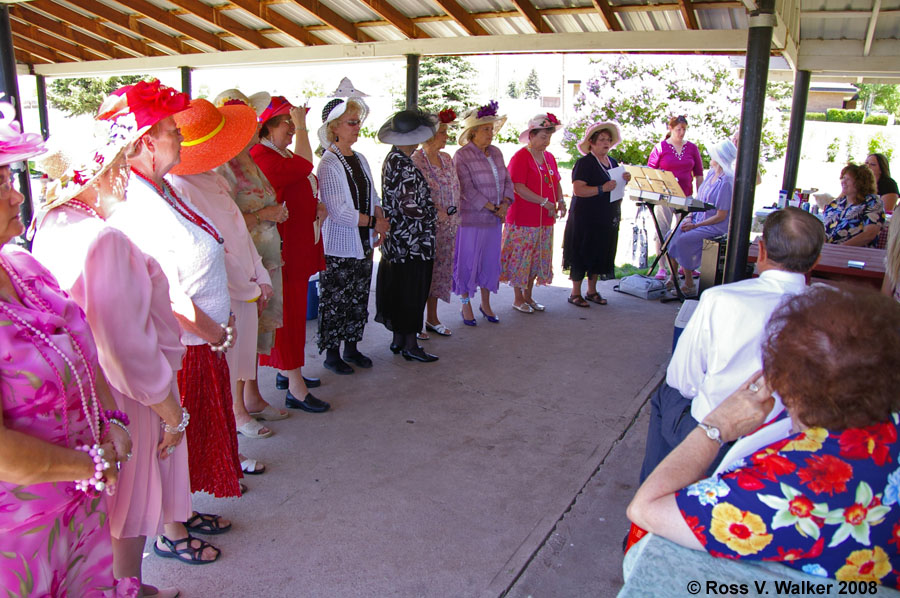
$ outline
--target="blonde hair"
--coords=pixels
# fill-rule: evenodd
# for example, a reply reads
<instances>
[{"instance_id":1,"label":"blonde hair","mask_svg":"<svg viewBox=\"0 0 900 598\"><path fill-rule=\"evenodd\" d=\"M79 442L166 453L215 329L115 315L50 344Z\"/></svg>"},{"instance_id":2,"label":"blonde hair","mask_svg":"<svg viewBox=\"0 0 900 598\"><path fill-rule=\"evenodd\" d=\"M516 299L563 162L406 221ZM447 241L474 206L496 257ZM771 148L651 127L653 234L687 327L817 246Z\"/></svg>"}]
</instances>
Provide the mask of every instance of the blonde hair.
<instances>
[{"instance_id":1,"label":"blonde hair","mask_svg":"<svg viewBox=\"0 0 900 598\"><path fill-rule=\"evenodd\" d=\"M893 285L900 283L900 220L892 222L889 228L889 232L885 255L885 274Z\"/></svg>"},{"instance_id":2,"label":"blonde hair","mask_svg":"<svg viewBox=\"0 0 900 598\"><path fill-rule=\"evenodd\" d=\"M356 113L362 118L366 111L364 105L354 98L351 98L346 101L346 107L344 113L341 115ZM336 118L328 123L326 127L326 137L329 143L334 143L337 137L334 130L338 123L339 118Z\"/></svg>"}]
</instances>

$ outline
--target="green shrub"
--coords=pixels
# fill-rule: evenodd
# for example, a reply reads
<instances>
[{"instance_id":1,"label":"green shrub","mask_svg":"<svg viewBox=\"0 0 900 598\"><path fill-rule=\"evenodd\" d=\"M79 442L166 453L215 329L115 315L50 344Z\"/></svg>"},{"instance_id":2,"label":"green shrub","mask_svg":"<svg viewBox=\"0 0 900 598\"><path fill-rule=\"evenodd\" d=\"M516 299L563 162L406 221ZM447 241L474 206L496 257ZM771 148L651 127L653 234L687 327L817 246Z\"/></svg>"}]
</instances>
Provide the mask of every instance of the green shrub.
<instances>
[{"instance_id":1,"label":"green shrub","mask_svg":"<svg viewBox=\"0 0 900 598\"><path fill-rule=\"evenodd\" d=\"M826 114L824 113L811 112L807 112L805 116L805 120L810 121L826 121Z\"/></svg>"},{"instance_id":2,"label":"green shrub","mask_svg":"<svg viewBox=\"0 0 900 598\"><path fill-rule=\"evenodd\" d=\"M865 118L864 124L870 124L875 125L886 126L888 122L888 115L880 114L874 114L876 115L871 115Z\"/></svg>"},{"instance_id":3,"label":"green shrub","mask_svg":"<svg viewBox=\"0 0 900 598\"><path fill-rule=\"evenodd\" d=\"M826 148L826 160L829 162L835 162L836 157L838 152L840 148L840 138L835 138Z\"/></svg>"},{"instance_id":4,"label":"green shrub","mask_svg":"<svg viewBox=\"0 0 900 598\"><path fill-rule=\"evenodd\" d=\"M894 149L888 139L880 132L874 135L868 142L868 154L879 153L884 154L890 163Z\"/></svg>"},{"instance_id":5,"label":"green shrub","mask_svg":"<svg viewBox=\"0 0 900 598\"><path fill-rule=\"evenodd\" d=\"M518 144L520 143L519 139L520 131L511 126L506 126L495 136L495 142L500 143L514 143Z\"/></svg>"},{"instance_id":6,"label":"green shrub","mask_svg":"<svg viewBox=\"0 0 900 598\"><path fill-rule=\"evenodd\" d=\"M831 122L858 123L863 123L864 111L858 110L828 109L826 115L826 121Z\"/></svg>"},{"instance_id":7,"label":"green shrub","mask_svg":"<svg viewBox=\"0 0 900 598\"><path fill-rule=\"evenodd\" d=\"M854 135L850 134L848 137L847 141L845 162L850 163L855 162L854 159L855 147L856 141Z\"/></svg>"}]
</instances>

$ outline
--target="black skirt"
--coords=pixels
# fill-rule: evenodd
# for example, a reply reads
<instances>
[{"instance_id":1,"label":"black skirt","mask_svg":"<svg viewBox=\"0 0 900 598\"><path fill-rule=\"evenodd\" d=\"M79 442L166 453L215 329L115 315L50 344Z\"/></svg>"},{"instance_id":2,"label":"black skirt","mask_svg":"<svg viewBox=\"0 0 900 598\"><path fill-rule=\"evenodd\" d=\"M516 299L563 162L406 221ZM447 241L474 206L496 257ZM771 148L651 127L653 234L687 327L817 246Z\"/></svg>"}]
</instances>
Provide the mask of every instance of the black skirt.
<instances>
[{"instance_id":1,"label":"black skirt","mask_svg":"<svg viewBox=\"0 0 900 598\"><path fill-rule=\"evenodd\" d=\"M395 263L384 260L379 262L376 280L376 312L375 321L382 323L388 330L400 334L410 334L422 330L423 322L423 314L431 284L433 260L408 260L403 263Z\"/></svg>"}]
</instances>

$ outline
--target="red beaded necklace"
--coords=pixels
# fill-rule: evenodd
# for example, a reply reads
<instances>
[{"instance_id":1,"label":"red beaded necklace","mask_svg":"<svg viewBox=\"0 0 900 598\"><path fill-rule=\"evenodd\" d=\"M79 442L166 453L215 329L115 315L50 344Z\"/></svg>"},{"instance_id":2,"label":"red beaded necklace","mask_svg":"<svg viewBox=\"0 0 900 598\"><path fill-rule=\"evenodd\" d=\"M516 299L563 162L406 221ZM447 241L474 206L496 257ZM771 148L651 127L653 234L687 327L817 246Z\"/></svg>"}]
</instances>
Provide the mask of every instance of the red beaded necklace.
<instances>
[{"instance_id":1,"label":"red beaded necklace","mask_svg":"<svg viewBox=\"0 0 900 598\"><path fill-rule=\"evenodd\" d=\"M218 233L215 228L202 217L194 211L182 200L177 195L167 182L163 180L163 187L161 188L144 174L133 168L130 169L137 177L156 191L159 196L184 218L212 236L219 244L223 244L224 240Z\"/></svg>"}]
</instances>

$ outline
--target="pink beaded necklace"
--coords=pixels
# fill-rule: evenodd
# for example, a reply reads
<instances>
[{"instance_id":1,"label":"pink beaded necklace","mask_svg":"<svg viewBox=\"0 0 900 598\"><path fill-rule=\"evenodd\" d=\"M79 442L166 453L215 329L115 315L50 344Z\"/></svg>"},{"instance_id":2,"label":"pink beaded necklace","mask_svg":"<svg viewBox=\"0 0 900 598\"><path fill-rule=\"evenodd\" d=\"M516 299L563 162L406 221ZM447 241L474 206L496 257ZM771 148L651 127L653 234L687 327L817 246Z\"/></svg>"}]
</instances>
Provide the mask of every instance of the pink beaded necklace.
<instances>
[{"instance_id":1,"label":"pink beaded necklace","mask_svg":"<svg viewBox=\"0 0 900 598\"><path fill-rule=\"evenodd\" d=\"M99 443L101 438L100 430L101 414L92 370L81 345L76 336L66 325L61 326L67 334L78 357L83 363L87 372L87 382L83 381L78 369L66 353L52 341L48 335L31 324L9 308L5 302L0 302L0 310L21 326L30 332L32 343L53 371L60 389L60 411L63 417L64 433L68 443L69 437L65 384L59 370L45 351L39 340L62 358L74 378L81 397L82 410L88 423L95 443ZM30 299L32 303L45 313L55 313L49 303L21 279L18 274L4 259L0 258L0 265L18 290Z\"/></svg>"}]
</instances>

